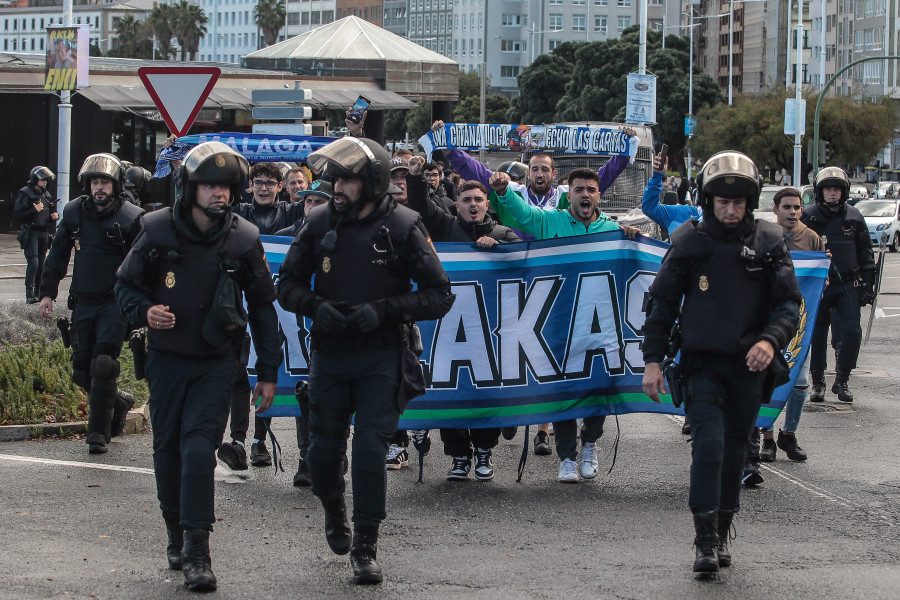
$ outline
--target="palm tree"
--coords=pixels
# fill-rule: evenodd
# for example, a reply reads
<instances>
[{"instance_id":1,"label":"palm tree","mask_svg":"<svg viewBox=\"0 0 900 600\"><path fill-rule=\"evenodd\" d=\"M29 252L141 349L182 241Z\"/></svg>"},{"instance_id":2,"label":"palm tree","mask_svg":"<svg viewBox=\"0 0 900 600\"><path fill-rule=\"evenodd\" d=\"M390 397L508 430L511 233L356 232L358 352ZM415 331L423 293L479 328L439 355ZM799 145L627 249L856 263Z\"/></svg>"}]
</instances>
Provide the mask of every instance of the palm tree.
<instances>
[{"instance_id":1,"label":"palm tree","mask_svg":"<svg viewBox=\"0 0 900 600\"><path fill-rule=\"evenodd\" d=\"M135 58L152 58L152 42L150 38L152 33L145 24L136 20L133 15L127 15L115 21L113 32L116 40L116 47L109 50L107 55L112 57Z\"/></svg>"},{"instance_id":2,"label":"palm tree","mask_svg":"<svg viewBox=\"0 0 900 600\"><path fill-rule=\"evenodd\" d=\"M166 4L157 4L151 11L146 21L147 25L155 38L159 48L160 53L165 60L175 55L175 50L171 42L173 36L176 19L175 11L173 6Z\"/></svg>"},{"instance_id":3,"label":"palm tree","mask_svg":"<svg viewBox=\"0 0 900 600\"><path fill-rule=\"evenodd\" d=\"M197 5L188 3L186 0L182 0L179 4L174 7L174 20L173 33L181 47L181 61L194 60L199 49L199 41L207 32L206 24L208 19L204 11Z\"/></svg>"},{"instance_id":4,"label":"palm tree","mask_svg":"<svg viewBox=\"0 0 900 600\"><path fill-rule=\"evenodd\" d=\"M284 0L260 0L257 6L254 10L255 23L262 33L266 46L271 45L277 42L278 35L285 22L286 9Z\"/></svg>"}]
</instances>

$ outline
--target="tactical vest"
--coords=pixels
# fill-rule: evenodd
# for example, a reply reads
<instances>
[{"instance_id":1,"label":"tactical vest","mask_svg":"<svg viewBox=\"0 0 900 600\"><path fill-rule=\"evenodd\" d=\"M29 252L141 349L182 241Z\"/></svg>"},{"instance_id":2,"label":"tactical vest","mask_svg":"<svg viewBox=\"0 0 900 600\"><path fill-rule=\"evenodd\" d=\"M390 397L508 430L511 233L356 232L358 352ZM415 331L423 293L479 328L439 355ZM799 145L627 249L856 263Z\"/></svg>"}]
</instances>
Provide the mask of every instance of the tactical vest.
<instances>
[{"instance_id":1,"label":"tactical vest","mask_svg":"<svg viewBox=\"0 0 900 600\"><path fill-rule=\"evenodd\" d=\"M101 214L92 208L88 208L83 205L88 196L82 196L65 205L63 218L74 248L74 262L70 292L83 300L95 300L112 298L116 281L116 272L134 240L130 238L135 222L144 211L126 202L117 209Z\"/></svg>"},{"instance_id":2,"label":"tactical vest","mask_svg":"<svg viewBox=\"0 0 900 600\"><path fill-rule=\"evenodd\" d=\"M319 210L311 212L307 227L316 249L316 269L314 283L314 291L326 299L349 307L407 293L412 290L411 275L401 258L401 254L411 231L419 218L418 213L401 206L390 206L385 213L369 220L355 221L339 225L337 229L337 242L333 251L325 250L321 244L323 238L332 228L329 218L330 210ZM381 232L383 226L387 229L387 236Z\"/></svg>"},{"instance_id":3,"label":"tactical vest","mask_svg":"<svg viewBox=\"0 0 900 600\"><path fill-rule=\"evenodd\" d=\"M863 217L854 206L845 205L842 213L832 215L817 204L804 210L801 221L823 238L826 249L831 251L833 267L846 279L854 277L860 266L857 244L857 237L860 231L864 231L867 237L868 233Z\"/></svg>"},{"instance_id":4,"label":"tactical vest","mask_svg":"<svg viewBox=\"0 0 900 600\"><path fill-rule=\"evenodd\" d=\"M234 353L233 340L222 346L213 348L203 340L202 331L203 322L212 304L220 273L224 270L238 270L241 257L254 250L258 242L258 228L235 215L229 231L219 239L211 243L194 242L177 235L171 207L144 215L143 221L146 255L145 287L154 304L166 305L176 317L176 327L165 330L149 329L149 347L170 352L198 356L224 356Z\"/></svg>"},{"instance_id":5,"label":"tactical vest","mask_svg":"<svg viewBox=\"0 0 900 600\"><path fill-rule=\"evenodd\" d=\"M28 222L21 219L23 228L33 228L46 231L51 224L50 214L56 210L50 205L53 203L51 194L45 189L41 194L30 185L26 185L18 192L25 195L31 205L39 201L44 203L44 207L40 212L33 215ZM15 209L24 211L25 207L16 206ZM15 217L19 218L18 213Z\"/></svg>"},{"instance_id":6,"label":"tactical vest","mask_svg":"<svg viewBox=\"0 0 900 600\"><path fill-rule=\"evenodd\" d=\"M783 262L783 235L780 227L764 222L757 222L751 239L719 238L697 232L697 223L691 220L688 226L678 228L673 234L672 243L691 257L685 286L681 322L682 339L685 352L696 353L743 354L755 343L764 327L771 308L773 270ZM741 255L745 246L755 252L755 261Z\"/></svg>"}]
</instances>

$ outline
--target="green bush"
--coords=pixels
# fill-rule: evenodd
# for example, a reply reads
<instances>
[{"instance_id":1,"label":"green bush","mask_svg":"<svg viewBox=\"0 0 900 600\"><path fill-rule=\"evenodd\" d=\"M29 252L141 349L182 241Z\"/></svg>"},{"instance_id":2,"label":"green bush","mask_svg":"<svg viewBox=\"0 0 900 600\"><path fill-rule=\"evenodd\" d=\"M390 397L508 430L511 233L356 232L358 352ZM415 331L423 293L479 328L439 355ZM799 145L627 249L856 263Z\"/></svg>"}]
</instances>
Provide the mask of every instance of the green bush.
<instances>
[{"instance_id":1,"label":"green bush","mask_svg":"<svg viewBox=\"0 0 900 600\"><path fill-rule=\"evenodd\" d=\"M23 424L56 423L83 420L87 417L88 408L85 393L71 381L71 349L65 349L60 339L51 342L36 340L25 343L0 342L0 425ZM131 392L136 397L136 406L146 402L148 393L146 382L134 380L132 357L126 346L120 360L123 369L119 379L119 388Z\"/></svg>"}]
</instances>

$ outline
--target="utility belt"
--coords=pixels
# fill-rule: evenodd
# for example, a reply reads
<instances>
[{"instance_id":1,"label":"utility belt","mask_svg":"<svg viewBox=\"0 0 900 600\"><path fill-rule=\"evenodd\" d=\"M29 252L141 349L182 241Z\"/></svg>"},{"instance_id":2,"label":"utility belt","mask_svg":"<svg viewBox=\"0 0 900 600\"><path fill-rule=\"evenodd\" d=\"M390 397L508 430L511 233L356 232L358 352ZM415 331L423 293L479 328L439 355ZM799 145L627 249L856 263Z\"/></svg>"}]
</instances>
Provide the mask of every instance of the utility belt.
<instances>
[{"instance_id":1,"label":"utility belt","mask_svg":"<svg viewBox=\"0 0 900 600\"><path fill-rule=\"evenodd\" d=\"M73 310L78 304L91 305L100 305L115 301L115 295L111 293L99 296L70 293L68 300L68 307Z\"/></svg>"},{"instance_id":2,"label":"utility belt","mask_svg":"<svg viewBox=\"0 0 900 600\"><path fill-rule=\"evenodd\" d=\"M40 226L33 224L24 224L21 228L28 230L32 230L42 232L47 232L49 227L45 226Z\"/></svg>"},{"instance_id":3,"label":"utility belt","mask_svg":"<svg viewBox=\"0 0 900 600\"><path fill-rule=\"evenodd\" d=\"M385 348L399 348L407 346L399 327L393 327L388 329L370 334L352 337L312 336L310 346L312 351L340 351Z\"/></svg>"}]
</instances>

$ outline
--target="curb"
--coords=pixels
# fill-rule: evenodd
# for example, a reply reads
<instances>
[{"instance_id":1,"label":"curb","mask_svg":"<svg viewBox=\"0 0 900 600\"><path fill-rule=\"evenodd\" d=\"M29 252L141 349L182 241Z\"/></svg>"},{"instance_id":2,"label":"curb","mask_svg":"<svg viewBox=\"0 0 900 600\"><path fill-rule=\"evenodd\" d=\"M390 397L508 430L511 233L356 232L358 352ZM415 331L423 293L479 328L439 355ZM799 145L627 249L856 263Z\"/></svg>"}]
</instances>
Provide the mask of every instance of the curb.
<instances>
[{"instance_id":1,"label":"curb","mask_svg":"<svg viewBox=\"0 0 900 600\"><path fill-rule=\"evenodd\" d=\"M0 442L11 441L20 441L47 435L80 434L87 433L87 420L67 423L52 423L0 426ZM142 433L146 430L149 423L149 409L146 403L143 407L129 411L126 418L126 424L122 435L129 434Z\"/></svg>"}]
</instances>

